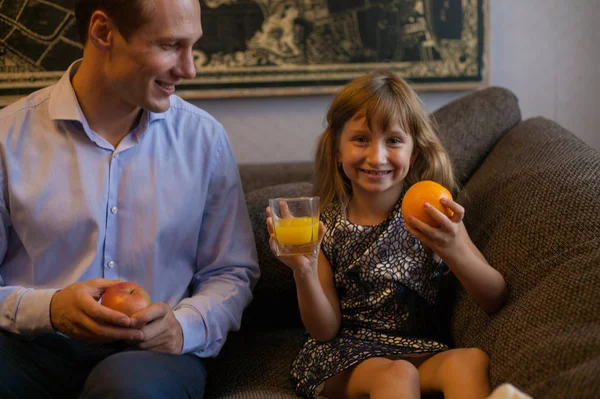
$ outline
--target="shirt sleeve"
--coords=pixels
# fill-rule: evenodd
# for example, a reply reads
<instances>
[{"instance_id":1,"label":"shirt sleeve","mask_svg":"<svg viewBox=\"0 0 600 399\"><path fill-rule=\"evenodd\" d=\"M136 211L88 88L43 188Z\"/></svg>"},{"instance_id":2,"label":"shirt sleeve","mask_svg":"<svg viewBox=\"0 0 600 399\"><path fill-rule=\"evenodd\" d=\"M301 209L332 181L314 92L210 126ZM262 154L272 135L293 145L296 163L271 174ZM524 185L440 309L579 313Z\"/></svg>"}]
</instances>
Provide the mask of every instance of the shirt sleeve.
<instances>
[{"instance_id":1,"label":"shirt sleeve","mask_svg":"<svg viewBox=\"0 0 600 399\"><path fill-rule=\"evenodd\" d=\"M11 225L10 215L6 205L3 175L0 172L0 293L0 329L23 335L35 335L53 332L50 320L50 302L56 290L52 289L35 290L17 286L6 286L2 277L2 265L8 249L8 231Z\"/></svg>"},{"instance_id":2,"label":"shirt sleeve","mask_svg":"<svg viewBox=\"0 0 600 399\"><path fill-rule=\"evenodd\" d=\"M175 315L182 326L184 341L182 353L194 353L200 357L213 357L217 355L225 342L228 332L240 328L242 313L252 298L252 290L259 277L259 270L255 243L237 165L227 137L223 131L212 164L211 175L197 250L196 263L196 271L191 283L192 295L179 303L174 310Z\"/></svg>"}]
</instances>

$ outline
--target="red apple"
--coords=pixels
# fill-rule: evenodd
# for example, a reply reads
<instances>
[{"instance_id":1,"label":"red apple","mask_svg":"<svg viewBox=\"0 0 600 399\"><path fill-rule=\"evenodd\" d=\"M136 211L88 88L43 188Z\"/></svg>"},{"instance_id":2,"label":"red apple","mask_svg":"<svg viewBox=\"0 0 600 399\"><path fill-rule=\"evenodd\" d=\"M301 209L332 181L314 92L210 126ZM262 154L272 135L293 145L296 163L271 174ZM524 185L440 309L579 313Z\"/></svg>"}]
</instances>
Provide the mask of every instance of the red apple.
<instances>
[{"instance_id":1,"label":"red apple","mask_svg":"<svg viewBox=\"0 0 600 399\"><path fill-rule=\"evenodd\" d=\"M121 282L112 286L105 291L101 298L101 304L112 309L123 313L129 316L148 306L152 303L149 294L140 286L133 282Z\"/></svg>"}]
</instances>

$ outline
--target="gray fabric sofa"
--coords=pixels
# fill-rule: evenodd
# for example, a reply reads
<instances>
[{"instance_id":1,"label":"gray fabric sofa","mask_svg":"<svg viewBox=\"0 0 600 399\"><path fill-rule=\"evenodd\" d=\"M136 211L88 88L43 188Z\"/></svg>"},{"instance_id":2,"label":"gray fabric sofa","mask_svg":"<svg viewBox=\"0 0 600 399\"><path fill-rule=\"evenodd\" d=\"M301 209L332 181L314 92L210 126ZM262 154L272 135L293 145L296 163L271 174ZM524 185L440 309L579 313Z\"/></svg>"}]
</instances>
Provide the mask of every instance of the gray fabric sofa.
<instances>
[{"instance_id":1,"label":"gray fabric sofa","mask_svg":"<svg viewBox=\"0 0 600 399\"><path fill-rule=\"evenodd\" d=\"M448 323L455 347L481 347L491 356L490 377L493 388L507 381L536 398L599 398L600 391L600 155L569 132L549 119L537 118L522 121L517 98L508 90L493 87L470 94L434 112L440 135L451 157L462 188L457 200L467 208L465 222L473 240L492 264L506 277L510 291L510 299L504 310L489 318L455 282L446 287L447 305L452 309ZM295 398L288 376L290 365L305 338L297 307L294 283L291 272L270 254L265 223L265 208L269 197L307 195L311 189L311 163L242 165L240 169L254 230L262 273L252 304L246 310L241 331L230 334L219 357L210 360L206 399Z\"/></svg>"}]
</instances>

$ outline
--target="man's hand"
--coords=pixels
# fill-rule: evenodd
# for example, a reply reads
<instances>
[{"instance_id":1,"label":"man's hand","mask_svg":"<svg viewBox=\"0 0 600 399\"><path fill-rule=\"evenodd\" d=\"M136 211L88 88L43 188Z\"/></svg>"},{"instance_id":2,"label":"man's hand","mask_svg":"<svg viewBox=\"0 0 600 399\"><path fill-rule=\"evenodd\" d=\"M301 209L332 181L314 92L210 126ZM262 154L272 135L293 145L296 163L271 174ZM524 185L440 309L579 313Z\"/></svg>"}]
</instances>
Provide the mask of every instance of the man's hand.
<instances>
[{"instance_id":1,"label":"man's hand","mask_svg":"<svg viewBox=\"0 0 600 399\"><path fill-rule=\"evenodd\" d=\"M98 301L104 291L111 286L121 281L96 278L91 280L73 284L55 293L51 301L50 310L51 324L55 331L62 333L72 338L92 342L110 342L119 340L138 341L144 340L142 332L131 326L130 319L124 314L101 305Z\"/></svg>"},{"instance_id":2,"label":"man's hand","mask_svg":"<svg viewBox=\"0 0 600 399\"><path fill-rule=\"evenodd\" d=\"M128 342L132 345L140 349L158 352L164 352L174 354L181 354L183 346L183 332L180 324L170 307L164 303L156 303L131 315L131 326L135 328L140 328L144 336L143 342Z\"/></svg>"}]
</instances>

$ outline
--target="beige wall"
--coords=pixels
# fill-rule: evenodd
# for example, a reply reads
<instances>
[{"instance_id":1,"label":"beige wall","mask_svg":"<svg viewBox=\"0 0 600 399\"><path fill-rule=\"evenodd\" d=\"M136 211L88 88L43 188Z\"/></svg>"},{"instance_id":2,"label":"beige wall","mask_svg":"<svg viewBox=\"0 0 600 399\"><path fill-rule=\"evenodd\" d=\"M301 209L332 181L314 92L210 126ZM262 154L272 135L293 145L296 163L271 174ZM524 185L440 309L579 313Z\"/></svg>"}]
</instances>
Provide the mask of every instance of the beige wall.
<instances>
[{"instance_id":1,"label":"beige wall","mask_svg":"<svg viewBox=\"0 0 600 399\"><path fill-rule=\"evenodd\" d=\"M600 0L491 0L491 84L509 88L518 96L524 118L541 115L554 120L572 131L583 140L600 151L600 52ZM226 128L239 163L311 160L315 139L323 129L323 120L330 100L330 96L311 96L249 99L202 100L195 103L215 116ZM430 112L467 92L422 93L422 97Z\"/></svg>"}]
</instances>

